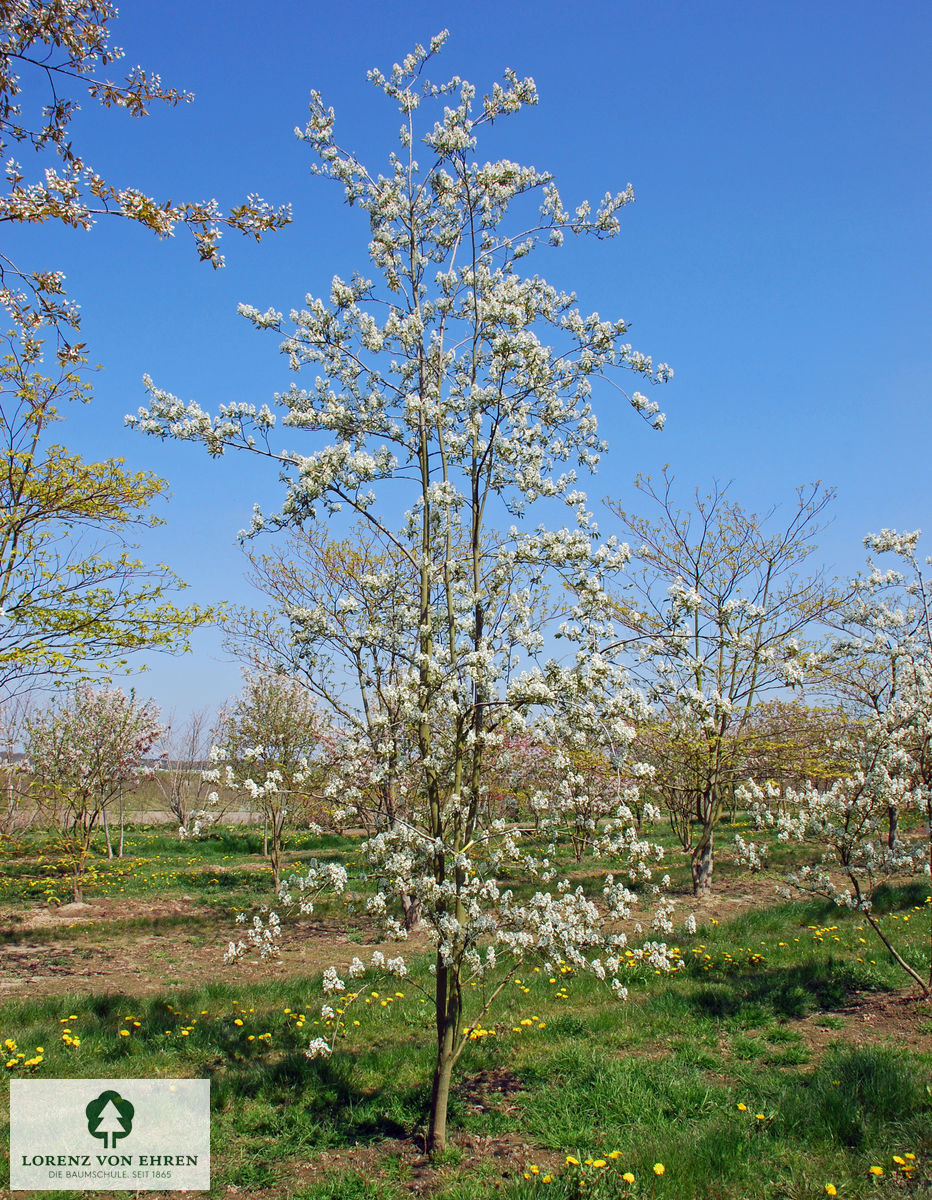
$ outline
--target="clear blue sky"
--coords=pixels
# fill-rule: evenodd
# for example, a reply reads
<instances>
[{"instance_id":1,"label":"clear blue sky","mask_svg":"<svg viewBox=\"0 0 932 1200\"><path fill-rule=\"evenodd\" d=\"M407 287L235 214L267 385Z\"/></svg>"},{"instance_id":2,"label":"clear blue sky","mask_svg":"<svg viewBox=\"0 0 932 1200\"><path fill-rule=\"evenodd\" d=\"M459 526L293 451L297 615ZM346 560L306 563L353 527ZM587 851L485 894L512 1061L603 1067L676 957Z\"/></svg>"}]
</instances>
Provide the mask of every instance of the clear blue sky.
<instances>
[{"instance_id":1,"label":"clear blue sky","mask_svg":"<svg viewBox=\"0 0 932 1200\"><path fill-rule=\"evenodd\" d=\"M33 230L17 233L15 252L35 265L61 266L84 311L84 336L103 367L93 404L68 420L62 438L89 457L115 454L169 478L173 493L164 528L145 542L147 556L164 559L189 582L191 600L251 602L235 533L248 522L254 500L273 507L280 488L251 461L213 462L196 447L148 440L122 429L122 415L144 402L141 375L209 409L232 399L264 402L290 381L273 334L257 335L235 313L237 301L286 309L366 265L366 218L342 205L340 189L310 176L310 153L292 134L305 119L308 91L316 87L336 109L339 137L378 169L394 146L397 112L364 79L369 66L385 67L445 26L452 35L432 76L460 74L485 90L507 65L536 78L541 105L497 126L480 155L508 157L554 171L567 203L634 183L638 202L623 215L623 234L610 243L574 243L533 265L554 282L575 288L585 309L628 319L634 346L675 367L676 379L656 393L669 417L663 434L652 433L606 391L594 398L611 451L587 491L631 501L633 475L670 464L685 489L733 479L733 497L752 509L791 502L794 486L819 477L840 491L820 555L831 574L852 574L864 560L860 537L883 526L930 527L929 101L928 56L932 11L928 3L757 2L552 3L258 4L153 1L126 5L115 31L128 59L160 72L167 84L196 92L195 103L139 121L86 106L75 132L89 162L111 179L175 200L215 196L226 207L252 191L294 205L294 224L256 247L230 235L223 242L229 266L216 274L200 264L184 235L162 245L141 230L106 221L89 234ZM217 635L205 631L184 660L153 656L137 687L177 713L220 702L239 688L238 668L223 661Z\"/></svg>"}]
</instances>

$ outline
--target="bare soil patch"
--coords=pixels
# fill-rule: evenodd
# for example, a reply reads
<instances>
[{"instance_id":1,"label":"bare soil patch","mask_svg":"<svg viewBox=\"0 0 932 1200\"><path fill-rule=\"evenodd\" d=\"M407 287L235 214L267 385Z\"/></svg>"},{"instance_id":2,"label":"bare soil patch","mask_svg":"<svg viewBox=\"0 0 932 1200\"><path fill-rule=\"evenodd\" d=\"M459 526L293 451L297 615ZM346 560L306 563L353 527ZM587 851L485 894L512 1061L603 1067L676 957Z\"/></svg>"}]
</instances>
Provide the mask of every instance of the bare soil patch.
<instances>
[{"instance_id":1,"label":"bare soil patch","mask_svg":"<svg viewBox=\"0 0 932 1200\"><path fill-rule=\"evenodd\" d=\"M24 913L0 912L0 996L46 995L111 992L144 996L162 992L168 987L201 987L207 980L237 984L270 975L288 978L308 975L349 961L356 954L365 959L376 949L397 954L396 944L375 940L364 925L325 920L304 922L289 931L279 962L246 960L230 966L222 961L228 942L242 936L242 927L212 907L186 898L159 901L121 898L97 898L90 904L34 909ZM423 936L413 935L406 944L408 950L421 950L427 943Z\"/></svg>"},{"instance_id":2,"label":"bare soil patch","mask_svg":"<svg viewBox=\"0 0 932 1200\"><path fill-rule=\"evenodd\" d=\"M830 1012L815 1013L795 1024L807 1047L820 1054L829 1044L841 1040L850 1045L889 1043L908 1045L912 1051L932 1055L932 1000L922 997L913 989L894 994L860 993L851 1004Z\"/></svg>"}]
</instances>

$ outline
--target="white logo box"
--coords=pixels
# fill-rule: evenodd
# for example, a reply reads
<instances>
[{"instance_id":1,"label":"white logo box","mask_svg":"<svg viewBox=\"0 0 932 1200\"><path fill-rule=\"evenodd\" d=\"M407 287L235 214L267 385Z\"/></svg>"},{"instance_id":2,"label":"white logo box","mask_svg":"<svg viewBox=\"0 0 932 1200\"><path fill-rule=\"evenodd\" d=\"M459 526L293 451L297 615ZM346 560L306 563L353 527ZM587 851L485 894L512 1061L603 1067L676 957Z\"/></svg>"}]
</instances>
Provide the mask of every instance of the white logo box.
<instances>
[{"instance_id":1,"label":"white logo box","mask_svg":"<svg viewBox=\"0 0 932 1200\"><path fill-rule=\"evenodd\" d=\"M10 1079L10 1188L17 1190L207 1190L210 1185L210 1082L206 1079L108 1079L60 1080Z\"/></svg>"}]
</instances>

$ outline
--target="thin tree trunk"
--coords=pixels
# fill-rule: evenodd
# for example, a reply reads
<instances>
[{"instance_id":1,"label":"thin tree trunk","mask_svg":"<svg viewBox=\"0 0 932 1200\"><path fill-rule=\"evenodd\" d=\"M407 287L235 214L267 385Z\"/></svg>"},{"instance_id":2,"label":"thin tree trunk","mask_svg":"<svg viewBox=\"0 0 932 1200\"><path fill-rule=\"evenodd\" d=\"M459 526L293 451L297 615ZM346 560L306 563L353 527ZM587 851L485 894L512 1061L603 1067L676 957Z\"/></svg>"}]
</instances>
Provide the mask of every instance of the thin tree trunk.
<instances>
[{"instance_id":1,"label":"thin tree trunk","mask_svg":"<svg viewBox=\"0 0 932 1200\"><path fill-rule=\"evenodd\" d=\"M709 824L703 830L702 836L692 853L691 870L694 895L698 896L710 891L714 864L714 825Z\"/></svg>"},{"instance_id":2,"label":"thin tree trunk","mask_svg":"<svg viewBox=\"0 0 932 1200\"><path fill-rule=\"evenodd\" d=\"M112 860L114 856L111 840L109 825L108 811L108 807L106 804L103 809L103 821L106 839L108 860Z\"/></svg>"},{"instance_id":3,"label":"thin tree trunk","mask_svg":"<svg viewBox=\"0 0 932 1200\"><path fill-rule=\"evenodd\" d=\"M121 789L119 796L119 806L120 830L118 856L121 860L124 855L124 795Z\"/></svg>"},{"instance_id":4,"label":"thin tree trunk","mask_svg":"<svg viewBox=\"0 0 932 1200\"><path fill-rule=\"evenodd\" d=\"M890 804L888 807L888 834L887 841L889 849L893 850L899 840L898 831L898 825L899 809L897 804Z\"/></svg>"},{"instance_id":5,"label":"thin tree trunk","mask_svg":"<svg viewBox=\"0 0 932 1200\"><path fill-rule=\"evenodd\" d=\"M428 1153L433 1157L443 1154L446 1145L448 1104L453 1071L456 1059L456 1044L461 1014L462 1000L455 969L442 965L438 954L436 985L437 1031L437 1056L432 1086L427 1143Z\"/></svg>"},{"instance_id":6,"label":"thin tree trunk","mask_svg":"<svg viewBox=\"0 0 932 1200\"><path fill-rule=\"evenodd\" d=\"M409 933L414 930L420 921L420 905L416 898L412 897L407 892L401 892L401 901L403 913L403 922L405 931Z\"/></svg>"}]
</instances>

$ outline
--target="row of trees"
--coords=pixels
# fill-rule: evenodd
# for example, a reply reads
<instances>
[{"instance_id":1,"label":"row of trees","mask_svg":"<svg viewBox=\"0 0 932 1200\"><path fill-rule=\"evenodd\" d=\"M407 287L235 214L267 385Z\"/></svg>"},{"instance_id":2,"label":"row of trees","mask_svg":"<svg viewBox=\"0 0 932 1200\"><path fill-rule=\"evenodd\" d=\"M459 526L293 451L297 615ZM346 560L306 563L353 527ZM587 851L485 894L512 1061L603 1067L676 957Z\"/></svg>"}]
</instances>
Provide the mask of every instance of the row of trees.
<instances>
[{"instance_id":1,"label":"row of trees","mask_svg":"<svg viewBox=\"0 0 932 1200\"><path fill-rule=\"evenodd\" d=\"M181 837L207 833L226 805L236 801L264 820L275 886L279 884L286 816L300 814L306 827L309 804L320 789L319 724L314 703L298 682L260 676L249 680L242 693L209 725L196 715L178 737L160 723L157 706L118 689L81 684L44 709L24 716L20 732L26 755L6 762L8 808L6 833L20 820L46 825L54 831L57 848L68 869L75 901L82 901L94 839L102 829L109 858L114 856L110 825L115 802L119 801L120 837L118 854L123 855L123 799L149 780L169 813L178 821Z\"/></svg>"}]
</instances>

